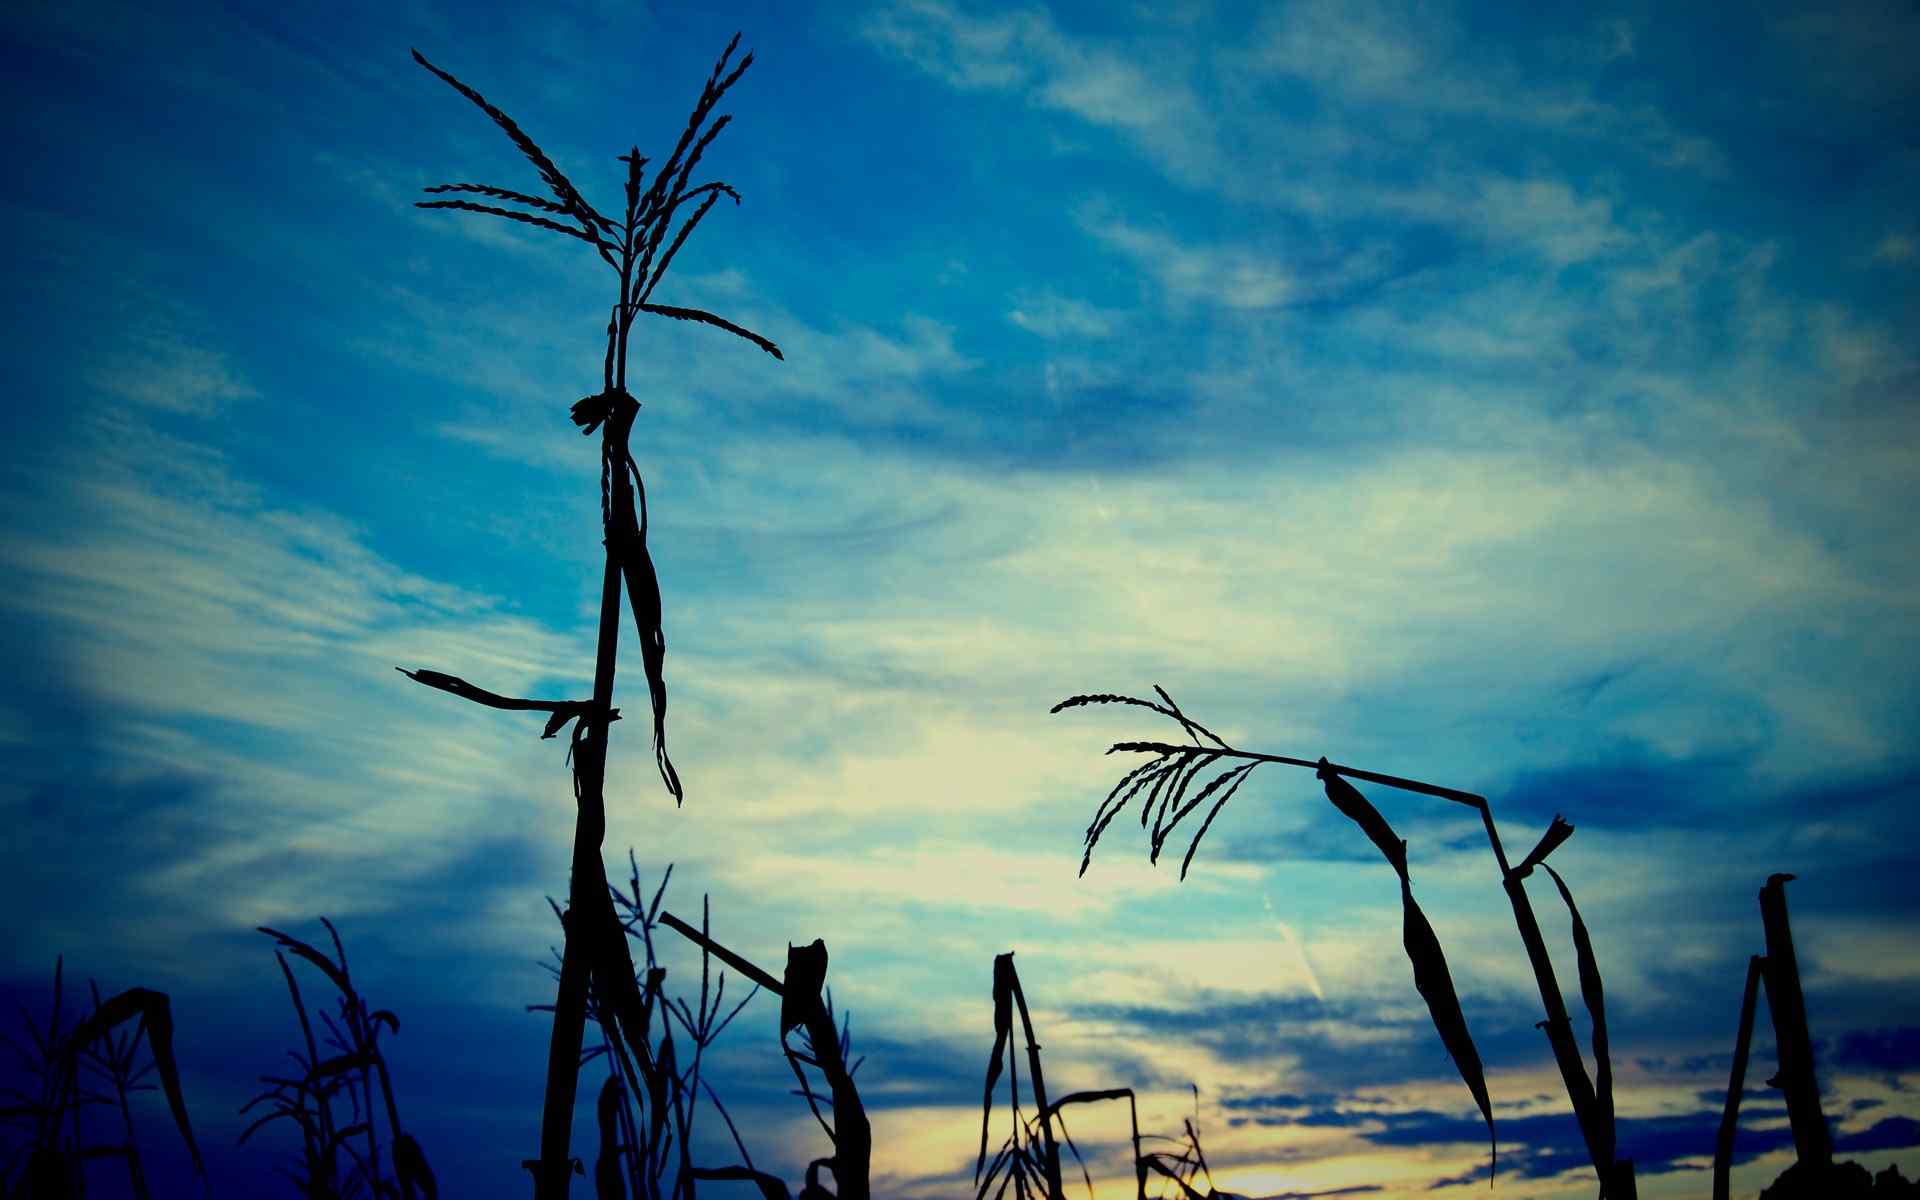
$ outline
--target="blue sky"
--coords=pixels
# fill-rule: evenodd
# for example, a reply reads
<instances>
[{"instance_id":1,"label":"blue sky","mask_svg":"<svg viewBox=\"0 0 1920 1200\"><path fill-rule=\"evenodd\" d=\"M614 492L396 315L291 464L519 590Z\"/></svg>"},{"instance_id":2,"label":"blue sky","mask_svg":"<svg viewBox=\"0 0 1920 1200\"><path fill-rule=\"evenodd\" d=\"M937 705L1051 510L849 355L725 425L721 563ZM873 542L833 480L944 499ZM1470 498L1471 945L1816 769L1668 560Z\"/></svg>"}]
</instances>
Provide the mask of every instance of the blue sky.
<instances>
[{"instance_id":1,"label":"blue sky","mask_svg":"<svg viewBox=\"0 0 1920 1200\"><path fill-rule=\"evenodd\" d=\"M1014 949L1057 1089L1135 1086L1147 1128L1174 1131L1194 1100L1221 1186L1243 1192L1481 1193L1479 1121L1412 989L1390 873L1304 772L1262 767L1220 816L1184 885L1120 822L1076 879L1085 824L1121 767L1106 743L1172 732L1124 711L1046 712L1070 692L1167 690L1237 745L1418 777L1487 794L1517 855L1559 811L1579 830L1553 860L1578 896L1607 981L1623 1143L1650 1197L1702 1191L1747 956L1763 948L1754 892L1772 871L1798 874L1789 891L1830 1119L1852 1157L1920 1169L1915 727L1917 434L1919 16L1910 4L1701 7L1339 3L1041 6L904 1L844 4L234 7L11 5L0 19L9 161L0 645L5 989L44 1006L51 969L172 993L190 1104L222 1187L265 1179L285 1145L232 1146L237 1108L294 1037L261 923L313 935L333 917L369 994L407 1023L390 1048L404 1111L459 1194L515 1195L537 1140L549 895L564 893L572 809L562 748L531 724L413 687L390 668L427 666L517 694L586 692L599 571L595 455L566 412L597 385L609 279L583 246L481 217L412 209L420 186L463 179L533 190L539 181L483 116L408 59L414 46L513 114L591 197L617 194L620 151L666 152L717 52L737 28L756 55L706 165L745 196L703 224L657 298L718 310L779 342L784 363L715 331L662 321L636 329L631 373L665 609L671 740L688 801L675 812L636 727L615 740L607 851L675 870L670 908L711 897L718 936L776 968L785 942L827 939L836 1001L852 1012L885 1195L960 1195L976 1144L993 954ZM1471 813L1373 788L1401 836L1489 1071L1508 1195L1591 1190L1496 873ZM824 1147L785 1085L759 1000L723 1053L722 1094L789 1178ZM1781 1107L1755 1086L1735 1184L1755 1191L1792 1157ZM1089 1119L1097 1173L1127 1194L1120 1132ZM1534 889L1564 984L1575 978L1557 898ZM175 1168L158 1109L146 1140Z\"/></svg>"}]
</instances>

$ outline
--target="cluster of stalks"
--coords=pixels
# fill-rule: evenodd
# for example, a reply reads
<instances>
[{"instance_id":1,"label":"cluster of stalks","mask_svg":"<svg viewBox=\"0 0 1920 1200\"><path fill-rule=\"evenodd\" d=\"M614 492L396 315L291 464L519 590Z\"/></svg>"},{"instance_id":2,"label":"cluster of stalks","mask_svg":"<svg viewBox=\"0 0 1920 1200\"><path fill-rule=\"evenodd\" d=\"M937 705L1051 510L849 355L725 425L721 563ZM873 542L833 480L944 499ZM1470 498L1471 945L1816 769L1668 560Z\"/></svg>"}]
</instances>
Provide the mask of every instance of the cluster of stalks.
<instances>
[{"instance_id":1,"label":"cluster of stalks","mask_svg":"<svg viewBox=\"0 0 1920 1200\"><path fill-rule=\"evenodd\" d=\"M975 1200L1003 1200L1010 1190L1016 1200L1064 1200L1061 1146L1074 1156L1089 1198L1095 1193L1091 1172L1066 1126L1064 1110L1075 1105L1125 1100L1128 1106L1136 1200L1244 1200L1215 1188L1200 1137L1198 1122L1198 1089L1194 1087L1195 1117L1184 1119L1182 1137L1175 1139L1140 1134L1136 1092L1128 1087L1073 1092L1050 1100L1045 1086L1041 1050L1011 952L996 955L993 978L993 1018L995 1037L984 1080L980 1146L974 1174ZM997 1085L1005 1074L1009 1133L991 1160L986 1155ZM1032 1114L1023 1111L1020 1063L1024 1049ZM1146 1150L1145 1140L1174 1142L1177 1150ZM1023 1046L1014 1044L1013 1016L1017 1010ZM1196 1185L1204 1175L1207 1191L1201 1192Z\"/></svg>"},{"instance_id":2,"label":"cluster of stalks","mask_svg":"<svg viewBox=\"0 0 1920 1200\"><path fill-rule=\"evenodd\" d=\"M781 1001L778 1028L778 1044L798 1083L795 1094L805 1100L832 1147L831 1153L812 1159L806 1168L799 1200L871 1200L871 1126L854 1080L861 1060L851 1058L850 1022L845 1018L836 1026L830 991L825 984L829 953L819 938L804 946L788 945L787 964L780 979L714 939L706 928L705 911L700 929L665 911L657 911L657 920L701 949L703 956L711 955ZM755 1168L736 1136L743 1163L719 1168L691 1168L689 1179L752 1181L768 1200L787 1200L792 1195L783 1181ZM834 1188L828 1191L823 1181L831 1174ZM797 1044L787 1039L798 1031Z\"/></svg>"},{"instance_id":3,"label":"cluster of stalks","mask_svg":"<svg viewBox=\"0 0 1920 1200\"><path fill-rule=\"evenodd\" d=\"M0 1119L24 1132L22 1143L0 1176L16 1179L8 1195L19 1200L66 1200L84 1195L87 1162L120 1158L126 1166L131 1193L139 1200L152 1196L134 1129L129 1097L155 1088L146 1078L155 1075L204 1189L204 1165L192 1133L172 1044L173 1026L169 996L149 988L132 988L103 1001L96 984L89 980L92 1009L69 1027L63 1027L64 962L57 958L50 1015L44 1028L27 1019L25 1043L0 1035L20 1070L35 1083L33 1089L7 1088ZM116 1110L121 1141L99 1141L84 1128L83 1111L96 1106Z\"/></svg>"},{"instance_id":4,"label":"cluster of stalks","mask_svg":"<svg viewBox=\"0 0 1920 1200\"><path fill-rule=\"evenodd\" d=\"M1487 1124L1491 1148L1494 1136L1491 1104L1478 1051L1471 1038L1438 937L1412 894L1406 843L1349 780L1365 781L1463 804L1479 812L1539 988L1546 1018L1539 1026L1545 1031L1605 1197L1629 1200L1636 1194L1632 1161L1616 1157L1614 1110L1602 982L1588 933L1566 883L1544 860L1573 834L1573 826L1556 816L1533 850L1517 866L1509 863L1486 799L1472 793L1333 763L1239 750L1184 713L1165 691L1155 687L1156 700L1113 694L1075 695L1054 706L1053 712L1090 705L1128 705L1147 709L1178 723L1188 742L1133 741L1114 743L1108 753L1145 754L1147 759L1120 779L1100 805L1086 832L1082 874L1102 833L1134 798L1141 797L1140 823L1149 833L1150 860L1155 862L1171 833L1210 798L1214 801L1198 824L1182 862L1183 879L1207 830L1236 790L1260 765L1277 764L1314 769L1334 807L1360 827L1397 873L1403 909L1403 944L1413 968L1414 980L1443 1043ZM1551 875L1570 913L1582 995L1591 1020L1595 1077L1587 1073L1543 938L1523 883L1537 866ZM1490 1179L1496 1161L1490 1148ZM1212 776L1196 789L1202 775Z\"/></svg>"},{"instance_id":5,"label":"cluster of stalks","mask_svg":"<svg viewBox=\"0 0 1920 1200\"><path fill-rule=\"evenodd\" d=\"M417 1140L401 1125L390 1072L380 1044L381 1031L399 1034L400 1020L390 1009L371 1009L352 981L343 945L335 927L323 917L334 951L332 956L293 936L264 927L259 931L276 940L275 954L301 1028L302 1045L289 1053L299 1070L297 1075L263 1075L259 1081L268 1086L241 1109L243 1115L261 1105L267 1109L240 1134L240 1143L277 1120L288 1120L302 1131L302 1156L297 1169L282 1168L305 1200L350 1200L354 1197L438 1200L438 1183ZM287 957L288 953L317 969L336 991L334 1011L321 1007L311 1014ZM383 1164L380 1119L384 1115L388 1164Z\"/></svg>"},{"instance_id":6,"label":"cluster of stalks","mask_svg":"<svg viewBox=\"0 0 1920 1200\"><path fill-rule=\"evenodd\" d=\"M674 1064L657 1062L649 1031L653 1001L636 976L624 926L617 915L600 853L606 828L604 787L610 725L620 716L613 703L623 584L636 629L652 712L652 743L661 780L678 805L684 792L667 751L662 597L647 543L648 521L644 485L628 441L640 404L627 389L629 337L636 316L645 313L714 326L748 340L779 359L775 343L711 312L655 302L653 294L689 235L723 195L739 203L739 195L725 182L692 183L692 172L730 118L713 110L753 61L749 53L730 68L737 34L711 71L676 146L647 181L648 160L635 147L625 155L624 207L611 219L595 208L529 136L481 94L415 52L416 60L483 111L536 169L549 194L540 196L487 184L454 182L425 189L440 198L418 202L420 207L486 214L585 242L617 276L617 292L608 318L601 388L571 406L570 417L585 435L600 434L600 531L605 553L592 697L585 700L535 700L503 696L434 670L404 672L417 681L489 707L547 712L546 738L572 723L570 757L577 814L564 936L554 1006L539 1157L533 1163L537 1198L557 1200L567 1194L571 1169L570 1140L583 1038L592 1000L610 1045L630 1061L620 1074L625 1083L670 1075Z\"/></svg>"},{"instance_id":7,"label":"cluster of stalks","mask_svg":"<svg viewBox=\"0 0 1920 1200\"><path fill-rule=\"evenodd\" d=\"M672 869L669 865L649 898L642 889L637 863L630 851L628 886L610 892L625 935L642 947L640 1038L650 1052L636 1058L621 1041L616 1017L590 982L587 1000L589 1018L601 1029L600 1044L582 1049L580 1067L601 1059L608 1070L596 1100L598 1146L591 1175L598 1200L659 1200L692 1192L694 1180L702 1176L690 1157L702 1093L722 1119L748 1170L753 1163L732 1119L703 1070L708 1049L760 990L757 986L727 1009L725 972L714 974L710 954L702 953L698 993L690 999L665 992L666 970L659 964L654 939ZM557 979L564 968L564 955L557 950L549 970ZM553 1012L554 1005L529 1005L529 1011ZM537 1169L537 1160L523 1165Z\"/></svg>"}]
</instances>

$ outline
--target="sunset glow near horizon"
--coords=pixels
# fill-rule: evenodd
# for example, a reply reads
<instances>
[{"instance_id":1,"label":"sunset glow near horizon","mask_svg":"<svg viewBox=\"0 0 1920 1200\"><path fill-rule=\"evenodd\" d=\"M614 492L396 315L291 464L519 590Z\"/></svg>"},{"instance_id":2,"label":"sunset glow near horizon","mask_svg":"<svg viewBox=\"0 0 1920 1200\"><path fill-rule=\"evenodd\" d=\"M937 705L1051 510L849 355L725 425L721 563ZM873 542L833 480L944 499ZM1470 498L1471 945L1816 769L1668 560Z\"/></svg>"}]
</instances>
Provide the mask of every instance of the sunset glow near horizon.
<instances>
[{"instance_id":1,"label":"sunset glow near horizon","mask_svg":"<svg viewBox=\"0 0 1920 1200\"><path fill-rule=\"evenodd\" d=\"M617 202L623 151L664 157L727 38L755 54L697 175L736 186L679 254L656 299L713 310L778 342L784 362L709 327L642 318L629 367L667 638L668 737L687 797L677 811L654 773L639 656L626 624L608 788L610 876L673 874L666 906L777 974L788 945L824 938L873 1125L876 1196L971 1196L996 954L1013 950L1055 1092L1133 1087L1148 1135L1196 1118L1217 1186L1249 1195L1488 1195L1486 1131L1412 983L1395 873L1304 769L1262 765L1220 813L1180 882L1191 821L1153 864L1131 807L1076 875L1095 806L1134 760L1107 745L1182 734L1142 708L1048 709L1071 693L1169 694L1237 747L1415 778L1487 796L1514 860L1562 813L1578 831L1551 859L1578 899L1604 978L1621 1146L1646 1197L1705 1195L1748 957L1765 949L1756 890L1783 871L1836 1157L1920 1173L1919 535L1920 233L1920 11L1910 4L1702 6L1330 2L1064 5L868 0L843 4L459 5L9 5L0 18L7 73L9 394L0 567L6 998L43 1014L59 955L70 996L146 985L171 994L186 1095L216 1195L247 1195L297 1152L286 1128L236 1147L241 1107L299 1036L262 924L314 939L334 920L364 992L403 1023L386 1043L400 1105L450 1196L526 1195L550 1028L548 974L574 826L564 738L406 681L393 667L436 669L512 695L588 695L601 569L597 451L567 410L598 387L611 275L578 241L476 215L414 209L422 186L464 180L538 192L540 179L481 113L409 59L414 47L510 113L604 211ZM1486 1069L1499 1142L1498 1197L1592 1195L1595 1180L1544 1035L1540 999L1477 814L1446 801L1362 784L1399 835ZM796 1183L828 1146L771 1040L778 1002L759 997L717 1047L712 1077L757 1164ZM1794 1157L1763 1000L1737 1146L1734 1194L1752 1196ZM1133 1194L1125 1108L1105 1105L1071 1123L1102 1198ZM1590 1047L1564 904L1538 874L1528 883L1584 1053ZM156 1187L187 1195L185 1155L158 1099L135 1114ZM739 1157L711 1111L699 1147L714 1166ZM672 945L668 983L697 986L698 958ZM583 1087L574 1152L592 1158L593 1104Z\"/></svg>"}]
</instances>

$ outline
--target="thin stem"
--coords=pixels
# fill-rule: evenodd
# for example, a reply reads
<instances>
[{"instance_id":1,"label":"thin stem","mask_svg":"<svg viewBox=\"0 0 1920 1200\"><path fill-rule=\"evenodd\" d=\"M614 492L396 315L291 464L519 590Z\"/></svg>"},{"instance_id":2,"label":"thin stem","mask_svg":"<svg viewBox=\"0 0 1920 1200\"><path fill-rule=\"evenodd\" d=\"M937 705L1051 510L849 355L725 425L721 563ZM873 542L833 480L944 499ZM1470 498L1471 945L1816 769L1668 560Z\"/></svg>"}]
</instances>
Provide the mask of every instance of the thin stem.
<instances>
[{"instance_id":1,"label":"thin stem","mask_svg":"<svg viewBox=\"0 0 1920 1200\"><path fill-rule=\"evenodd\" d=\"M1324 768L1342 776L1380 784L1453 801L1485 812L1486 799L1473 793L1334 763L1326 763ZM1275 755L1229 748L1200 750L1194 746L1155 742L1120 742L1111 749L1118 751L1131 751L1186 755L1202 752L1220 757L1228 757L1257 762L1297 766L1317 770L1322 769L1322 761Z\"/></svg>"},{"instance_id":2,"label":"thin stem","mask_svg":"<svg viewBox=\"0 0 1920 1200\"><path fill-rule=\"evenodd\" d=\"M1718 1129L1713 1167L1713 1200L1730 1200L1729 1172L1737 1125L1738 1112L1742 1097L1756 1006L1756 993L1763 977L1764 957L1756 955L1749 959L1727 1093L1721 1125Z\"/></svg>"},{"instance_id":3,"label":"thin stem","mask_svg":"<svg viewBox=\"0 0 1920 1200\"><path fill-rule=\"evenodd\" d=\"M1064 1200L1060 1172L1059 1151L1049 1114L1040 1051L1023 991L1016 976L1013 980L1011 989L1021 1020L1026 1041L1031 1086L1040 1120L1044 1154L1044 1167L1049 1200Z\"/></svg>"},{"instance_id":4,"label":"thin stem","mask_svg":"<svg viewBox=\"0 0 1920 1200\"><path fill-rule=\"evenodd\" d=\"M577 725L573 759L577 814L561 974L557 989L536 1187L537 1200L564 1200L570 1184L570 1145L573 1103L577 1092L580 1050L584 1035L589 964L588 946L595 943L592 933L602 920L615 922L601 852L605 832L604 773L615 676L621 612L621 574L612 513L603 529L606 545L591 716ZM626 422L610 418L603 426L603 464L623 462ZM610 348L620 352L616 322L609 332Z\"/></svg>"}]
</instances>

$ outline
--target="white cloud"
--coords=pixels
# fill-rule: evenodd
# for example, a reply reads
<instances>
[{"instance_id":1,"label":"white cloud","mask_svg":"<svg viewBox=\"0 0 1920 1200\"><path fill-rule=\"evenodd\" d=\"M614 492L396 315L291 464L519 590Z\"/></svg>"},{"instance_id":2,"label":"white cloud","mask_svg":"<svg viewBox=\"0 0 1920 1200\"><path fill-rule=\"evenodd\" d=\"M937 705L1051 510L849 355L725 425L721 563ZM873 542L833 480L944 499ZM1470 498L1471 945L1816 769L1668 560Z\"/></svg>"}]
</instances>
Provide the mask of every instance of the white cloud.
<instances>
[{"instance_id":1,"label":"white cloud","mask_svg":"<svg viewBox=\"0 0 1920 1200\"><path fill-rule=\"evenodd\" d=\"M95 388L146 407L198 416L213 416L229 401L254 397L258 394L235 370L224 355L187 342L173 335L132 336L106 363L87 368L83 376Z\"/></svg>"},{"instance_id":2,"label":"white cloud","mask_svg":"<svg viewBox=\"0 0 1920 1200\"><path fill-rule=\"evenodd\" d=\"M1044 339L1053 340L1072 338L1098 339L1111 336L1123 316L1115 310L1100 308L1084 301L1050 292L1041 292L1020 298L1015 307L1008 311L1007 318L1014 324Z\"/></svg>"}]
</instances>

